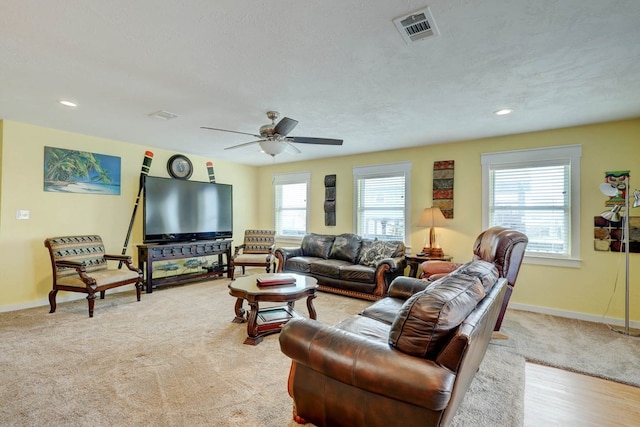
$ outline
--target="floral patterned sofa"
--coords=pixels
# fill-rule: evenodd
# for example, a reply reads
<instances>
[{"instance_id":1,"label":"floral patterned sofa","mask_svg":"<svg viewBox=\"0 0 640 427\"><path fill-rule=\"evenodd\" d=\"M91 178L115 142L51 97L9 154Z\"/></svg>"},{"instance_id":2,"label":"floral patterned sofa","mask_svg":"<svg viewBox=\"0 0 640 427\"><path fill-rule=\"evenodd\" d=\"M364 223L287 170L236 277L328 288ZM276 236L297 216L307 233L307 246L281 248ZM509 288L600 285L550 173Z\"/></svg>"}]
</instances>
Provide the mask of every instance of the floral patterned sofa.
<instances>
[{"instance_id":1,"label":"floral patterned sofa","mask_svg":"<svg viewBox=\"0 0 640 427\"><path fill-rule=\"evenodd\" d=\"M311 233L304 236L300 247L279 247L275 253L278 263L278 272L289 272L312 276L318 280L319 290L370 300L378 300L386 295L389 285L394 278L403 274L406 266L405 255L405 244L401 241L387 241L371 239L365 239L358 235L349 233L337 235L328 235Z\"/></svg>"}]
</instances>

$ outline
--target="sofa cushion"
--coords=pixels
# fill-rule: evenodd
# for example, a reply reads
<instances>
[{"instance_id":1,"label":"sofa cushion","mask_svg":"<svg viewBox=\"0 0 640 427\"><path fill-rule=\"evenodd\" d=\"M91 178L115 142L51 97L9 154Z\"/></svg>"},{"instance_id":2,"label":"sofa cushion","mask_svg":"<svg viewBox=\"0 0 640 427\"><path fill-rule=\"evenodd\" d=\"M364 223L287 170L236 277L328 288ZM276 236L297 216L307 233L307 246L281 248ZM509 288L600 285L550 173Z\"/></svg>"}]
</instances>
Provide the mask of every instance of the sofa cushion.
<instances>
[{"instance_id":1,"label":"sofa cushion","mask_svg":"<svg viewBox=\"0 0 640 427\"><path fill-rule=\"evenodd\" d=\"M304 256L313 257L317 257L327 259L335 236L329 235L323 235L311 233L304 236L301 246Z\"/></svg>"},{"instance_id":2,"label":"sofa cushion","mask_svg":"<svg viewBox=\"0 0 640 427\"><path fill-rule=\"evenodd\" d=\"M349 264L341 267L340 270L340 279L346 281L369 283L375 283L375 270L374 268L357 264Z\"/></svg>"},{"instance_id":3,"label":"sofa cushion","mask_svg":"<svg viewBox=\"0 0 640 427\"><path fill-rule=\"evenodd\" d=\"M356 263L359 255L362 243L362 238L355 234L347 233L336 236L331 247L329 258L348 261L351 263Z\"/></svg>"},{"instance_id":4,"label":"sofa cushion","mask_svg":"<svg viewBox=\"0 0 640 427\"><path fill-rule=\"evenodd\" d=\"M498 279L499 275L497 267L492 263L480 260L475 260L465 264L453 272L453 274L461 274L476 277L480 280L484 288L486 294L489 292Z\"/></svg>"},{"instance_id":5,"label":"sofa cushion","mask_svg":"<svg viewBox=\"0 0 640 427\"><path fill-rule=\"evenodd\" d=\"M327 259L328 260L320 259L316 259L310 266L310 273L333 278L339 278L340 272L341 267L350 265L350 263L346 261L341 260Z\"/></svg>"},{"instance_id":6,"label":"sofa cushion","mask_svg":"<svg viewBox=\"0 0 640 427\"><path fill-rule=\"evenodd\" d=\"M479 278L461 274L456 274L448 276L436 281L423 291L415 294L405 302L392 324L389 336L389 344L405 353L415 356L431 359L435 358L460 323L473 311L477 304L486 294Z\"/></svg>"},{"instance_id":7,"label":"sofa cushion","mask_svg":"<svg viewBox=\"0 0 640 427\"><path fill-rule=\"evenodd\" d=\"M362 245L359 258L358 263L367 266L375 267L382 259L393 257L395 256L398 250L398 242L394 241L388 241L364 239Z\"/></svg>"},{"instance_id":8,"label":"sofa cushion","mask_svg":"<svg viewBox=\"0 0 640 427\"><path fill-rule=\"evenodd\" d=\"M318 260L318 258L312 257L297 256L297 257L290 258L286 260L286 264L284 270L285 271L299 272L308 273L310 272L310 267L312 263Z\"/></svg>"}]
</instances>

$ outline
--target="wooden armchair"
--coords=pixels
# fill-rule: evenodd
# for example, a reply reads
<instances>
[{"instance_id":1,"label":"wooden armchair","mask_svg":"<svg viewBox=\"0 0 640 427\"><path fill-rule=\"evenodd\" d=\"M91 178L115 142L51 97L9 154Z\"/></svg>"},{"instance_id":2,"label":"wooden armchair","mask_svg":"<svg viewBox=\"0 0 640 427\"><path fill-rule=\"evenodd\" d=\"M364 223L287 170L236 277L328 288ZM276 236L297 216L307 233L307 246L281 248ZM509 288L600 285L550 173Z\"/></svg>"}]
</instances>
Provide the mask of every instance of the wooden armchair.
<instances>
[{"instance_id":1,"label":"wooden armchair","mask_svg":"<svg viewBox=\"0 0 640 427\"><path fill-rule=\"evenodd\" d=\"M230 262L230 278L233 280L235 276L235 266L242 266L242 273L245 274L245 266L254 266L265 267L268 274L273 266L274 273L276 268L274 255L275 243L275 230L245 230L243 245L235 246L235 250Z\"/></svg>"},{"instance_id":2,"label":"wooden armchair","mask_svg":"<svg viewBox=\"0 0 640 427\"><path fill-rule=\"evenodd\" d=\"M53 287L49 294L50 313L54 313L56 309L56 296L58 291L82 292L88 294L89 317L93 317L95 293L100 292L100 299L104 299L105 290L128 284L135 284L137 301L140 301L142 285L142 271L132 265L131 256L115 255L106 255L102 239L96 235L82 235L80 236L65 236L46 238L43 244L48 248L51 260L53 275ZM126 265L127 269L109 268L107 261L118 261Z\"/></svg>"}]
</instances>

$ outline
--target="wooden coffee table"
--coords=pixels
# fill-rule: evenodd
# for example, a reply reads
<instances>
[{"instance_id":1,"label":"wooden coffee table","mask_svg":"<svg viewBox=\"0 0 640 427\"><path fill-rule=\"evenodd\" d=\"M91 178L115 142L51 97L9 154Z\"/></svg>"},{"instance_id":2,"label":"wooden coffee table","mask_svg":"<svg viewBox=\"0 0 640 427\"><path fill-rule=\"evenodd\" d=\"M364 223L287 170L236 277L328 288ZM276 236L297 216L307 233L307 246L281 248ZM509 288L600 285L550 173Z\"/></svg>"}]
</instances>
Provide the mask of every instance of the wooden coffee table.
<instances>
[{"instance_id":1,"label":"wooden coffee table","mask_svg":"<svg viewBox=\"0 0 640 427\"><path fill-rule=\"evenodd\" d=\"M301 316L294 309L295 301L307 297L306 303L310 319L316 319L316 312L311 301L315 298L318 286L316 278L295 274L291 274L295 279L295 284L273 285L261 287L257 285L257 276L240 277L230 282L228 286L230 295L237 298L235 305L235 317L232 322L237 323L247 322L247 337L243 343L255 346L260 343L266 335L280 332L282 326L292 318ZM259 308L259 302L283 302L287 305L275 307ZM249 303L250 309L248 315L242 305L245 300Z\"/></svg>"}]
</instances>

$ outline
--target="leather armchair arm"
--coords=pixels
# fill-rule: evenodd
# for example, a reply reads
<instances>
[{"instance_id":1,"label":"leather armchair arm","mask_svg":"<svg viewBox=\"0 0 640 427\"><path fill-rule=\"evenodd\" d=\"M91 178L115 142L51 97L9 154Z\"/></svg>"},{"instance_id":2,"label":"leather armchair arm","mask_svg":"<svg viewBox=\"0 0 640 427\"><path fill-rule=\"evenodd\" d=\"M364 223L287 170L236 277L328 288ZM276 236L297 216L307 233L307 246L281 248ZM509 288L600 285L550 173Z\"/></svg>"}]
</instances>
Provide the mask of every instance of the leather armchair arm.
<instances>
[{"instance_id":1,"label":"leather armchair arm","mask_svg":"<svg viewBox=\"0 0 640 427\"><path fill-rule=\"evenodd\" d=\"M430 284L427 281L405 276L398 276L391 283L388 292L388 296L405 300L412 296L412 295L425 289Z\"/></svg>"},{"instance_id":2,"label":"leather armchair arm","mask_svg":"<svg viewBox=\"0 0 640 427\"><path fill-rule=\"evenodd\" d=\"M326 376L353 387L394 399L408 402L437 411L445 408L450 399L456 374L430 360L411 356L396 350L387 344L360 336L316 321L304 318L297 318L289 321L283 328L279 337L280 346L283 353L298 363Z\"/></svg>"},{"instance_id":3,"label":"leather armchair arm","mask_svg":"<svg viewBox=\"0 0 640 427\"><path fill-rule=\"evenodd\" d=\"M421 268L422 272L419 278L425 278L430 280L434 280L438 278L442 277L452 272L462 266L463 264L456 263L447 261L441 261L433 260L431 261L426 261L422 263Z\"/></svg>"}]
</instances>

